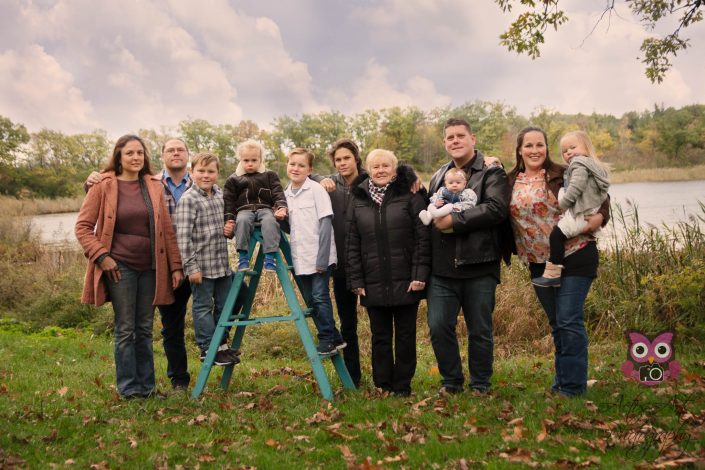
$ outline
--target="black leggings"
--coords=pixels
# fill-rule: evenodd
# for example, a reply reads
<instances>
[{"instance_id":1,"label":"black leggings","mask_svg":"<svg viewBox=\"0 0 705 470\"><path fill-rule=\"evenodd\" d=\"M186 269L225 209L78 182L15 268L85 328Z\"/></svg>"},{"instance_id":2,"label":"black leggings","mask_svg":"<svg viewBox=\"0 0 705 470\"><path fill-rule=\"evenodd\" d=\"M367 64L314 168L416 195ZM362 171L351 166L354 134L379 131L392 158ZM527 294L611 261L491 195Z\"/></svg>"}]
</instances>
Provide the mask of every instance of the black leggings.
<instances>
[{"instance_id":1,"label":"black leggings","mask_svg":"<svg viewBox=\"0 0 705 470\"><path fill-rule=\"evenodd\" d=\"M563 264L565 256L565 243L568 239L557 225L553 229L549 237L550 247L550 256L549 261L554 264L561 265Z\"/></svg>"}]
</instances>

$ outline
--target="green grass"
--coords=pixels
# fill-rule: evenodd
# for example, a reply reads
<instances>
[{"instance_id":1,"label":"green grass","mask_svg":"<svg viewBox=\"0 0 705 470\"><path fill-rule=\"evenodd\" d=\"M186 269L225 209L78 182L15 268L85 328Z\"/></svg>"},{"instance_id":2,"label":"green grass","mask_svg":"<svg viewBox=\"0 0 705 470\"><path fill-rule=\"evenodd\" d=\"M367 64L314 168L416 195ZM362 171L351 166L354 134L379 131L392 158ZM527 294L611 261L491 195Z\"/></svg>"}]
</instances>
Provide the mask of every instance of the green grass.
<instances>
[{"instance_id":1,"label":"green grass","mask_svg":"<svg viewBox=\"0 0 705 470\"><path fill-rule=\"evenodd\" d=\"M211 375L205 395L193 401L185 393L169 393L164 400L121 401L115 393L111 338L70 330L50 329L31 335L6 328L0 331L0 418L5 427L0 435L0 467L46 468L53 464L60 468L224 468L472 468L485 465L491 468L514 468L532 465L570 468L581 465L608 468L628 468L656 460L695 459L705 462L702 448L705 417L705 365L702 348L680 347L678 357L686 372L676 384L651 389L623 380L618 368L625 356L623 344L591 346L591 378L596 380L585 398L566 400L546 395L552 372L552 359L544 355L521 355L496 361L493 395L479 398L466 393L446 398L436 396L439 378L429 345L420 340L418 365L412 398L382 397L371 388L368 352L363 349L364 383L359 392L343 392L337 379L332 383L339 392L332 404L321 399L302 350L290 345L275 359L245 336L242 364L236 366L229 391L218 389L220 369ZM163 349L155 343L158 389L168 392ZM192 374L198 374L194 351L190 351ZM671 435L674 439L670 447L658 449Z\"/></svg>"}]
</instances>

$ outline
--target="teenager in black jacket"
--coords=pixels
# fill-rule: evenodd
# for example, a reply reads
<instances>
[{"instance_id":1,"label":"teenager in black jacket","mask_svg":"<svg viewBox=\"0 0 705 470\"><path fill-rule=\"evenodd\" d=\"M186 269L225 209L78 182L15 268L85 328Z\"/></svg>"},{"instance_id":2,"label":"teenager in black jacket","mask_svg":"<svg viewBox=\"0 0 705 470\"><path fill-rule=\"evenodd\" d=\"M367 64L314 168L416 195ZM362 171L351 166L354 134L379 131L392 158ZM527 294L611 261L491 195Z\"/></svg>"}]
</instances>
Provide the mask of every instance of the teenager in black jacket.
<instances>
[{"instance_id":1,"label":"teenager in black jacket","mask_svg":"<svg viewBox=\"0 0 705 470\"><path fill-rule=\"evenodd\" d=\"M423 298L426 281L430 273L430 231L418 217L418 213L426 207L427 201L421 193L412 194L409 188L415 176L411 167L398 166L397 158L391 151L376 149L367 156L366 167L369 177L360 177L352 186L353 202L347 244L346 272L351 290L360 296L361 304L367 308L372 332L372 359L373 379L375 386L385 391L404 396L411 394L411 383L416 367L416 320L419 302Z\"/></svg>"}]
</instances>

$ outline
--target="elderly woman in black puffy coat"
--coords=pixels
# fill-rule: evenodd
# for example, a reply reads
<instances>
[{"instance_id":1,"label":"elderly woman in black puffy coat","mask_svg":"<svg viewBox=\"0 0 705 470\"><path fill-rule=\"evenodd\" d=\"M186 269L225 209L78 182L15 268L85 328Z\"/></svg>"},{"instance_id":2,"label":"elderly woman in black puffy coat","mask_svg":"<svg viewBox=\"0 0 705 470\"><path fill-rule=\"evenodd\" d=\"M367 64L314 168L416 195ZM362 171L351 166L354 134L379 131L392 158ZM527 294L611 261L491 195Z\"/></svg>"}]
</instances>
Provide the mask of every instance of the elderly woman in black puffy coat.
<instances>
[{"instance_id":1,"label":"elderly woman in black puffy coat","mask_svg":"<svg viewBox=\"0 0 705 470\"><path fill-rule=\"evenodd\" d=\"M416 320L419 302L424 296L426 282L430 272L430 231L417 216L426 206L427 202L422 194L412 194L409 188L416 176L410 167L398 164L397 159L391 151L376 149L368 154L365 165L369 176L360 177L352 185L353 200L350 229L347 241L347 261L346 270L351 290L360 296L361 303L368 311L372 335L372 360L373 380L376 387L399 396L408 396L411 392L411 383L416 367Z\"/></svg>"}]
</instances>

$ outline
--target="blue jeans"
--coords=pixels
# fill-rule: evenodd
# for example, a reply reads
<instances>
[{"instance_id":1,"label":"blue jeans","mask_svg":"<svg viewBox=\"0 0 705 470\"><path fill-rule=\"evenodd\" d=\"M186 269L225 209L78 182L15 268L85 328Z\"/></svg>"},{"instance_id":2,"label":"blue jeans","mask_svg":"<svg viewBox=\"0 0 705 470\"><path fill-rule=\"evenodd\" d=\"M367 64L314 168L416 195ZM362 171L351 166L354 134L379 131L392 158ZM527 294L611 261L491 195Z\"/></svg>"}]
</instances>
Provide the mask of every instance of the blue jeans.
<instances>
[{"instance_id":1,"label":"blue jeans","mask_svg":"<svg viewBox=\"0 0 705 470\"><path fill-rule=\"evenodd\" d=\"M154 270L136 271L117 261L121 277L120 281L116 283L109 280L105 280L114 311L114 342L117 389L121 396L147 396L155 390L155 379L152 340L154 309L152 303L155 295L156 279Z\"/></svg>"},{"instance_id":2,"label":"blue jeans","mask_svg":"<svg viewBox=\"0 0 705 470\"><path fill-rule=\"evenodd\" d=\"M207 351L210 345L214 331L223 308L232 283L232 276L225 276L218 278L202 278L202 284L191 284L192 295L193 297L192 312L196 341L201 351Z\"/></svg>"},{"instance_id":3,"label":"blue jeans","mask_svg":"<svg viewBox=\"0 0 705 470\"><path fill-rule=\"evenodd\" d=\"M249 243L251 235L253 231L255 222L260 222L263 241L262 246L264 254L275 253L279 250L280 236L280 227L275 217L272 209L258 209L257 211L245 210L240 210L237 215L235 230L235 236L236 248L238 252L249 250Z\"/></svg>"},{"instance_id":4,"label":"blue jeans","mask_svg":"<svg viewBox=\"0 0 705 470\"><path fill-rule=\"evenodd\" d=\"M173 387L179 387L188 386L190 381L190 375L188 371L187 356L184 337L185 329L185 318L188 301L191 295L191 289L187 278L174 292L175 302L168 305L160 305L158 308L161 316L163 345L167 361L167 375L171 382Z\"/></svg>"},{"instance_id":5,"label":"blue jeans","mask_svg":"<svg viewBox=\"0 0 705 470\"><path fill-rule=\"evenodd\" d=\"M356 295L347 288L347 279L344 277L333 277L333 288L335 297L335 301L341 326L340 330L343 340L347 343L347 347L343 351L344 361L352 380L356 387L359 387L361 376L359 345L357 330L357 310L358 296Z\"/></svg>"},{"instance_id":6,"label":"blue jeans","mask_svg":"<svg viewBox=\"0 0 705 470\"><path fill-rule=\"evenodd\" d=\"M557 288L534 287L538 299L547 315L552 332L555 349L555 377L552 389L566 395L576 395L585 393L587 385L588 353L588 339L584 323L584 303L593 280L591 277L571 276L561 278L561 286Z\"/></svg>"},{"instance_id":7,"label":"blue jeans","mask_svg":"<svg viewBox=\"0 0 705 470\"><path fill-rule=\"evenodd\" d=\"M330 268L326 272L307 275L298 275L296 276L300 283L301 287L301 293L307 305L313 309L312 314L312 318L317 329L319 343L332 343L334 344L342 342L342 337L336 327L333 315L333 311L329 288Z\"/></svg>"},{"instance_id":8,"label":"blue jeans","mask_svg":"<svg viewBox=\"0 0 705 470\"><path fill-rule=\"evenodd\" d=\"M458 279L432 275L428 287L428 321L433 349L442 379L442 385L449 388L462 388L464 379L456 331L458 312L462 308L468 332L468 361L470 376L470 388L484 392L490 388L493 369L493 345L492 314L494 309L497 280L491 275L468 279Z\"/></svg>"}]
</instances>

